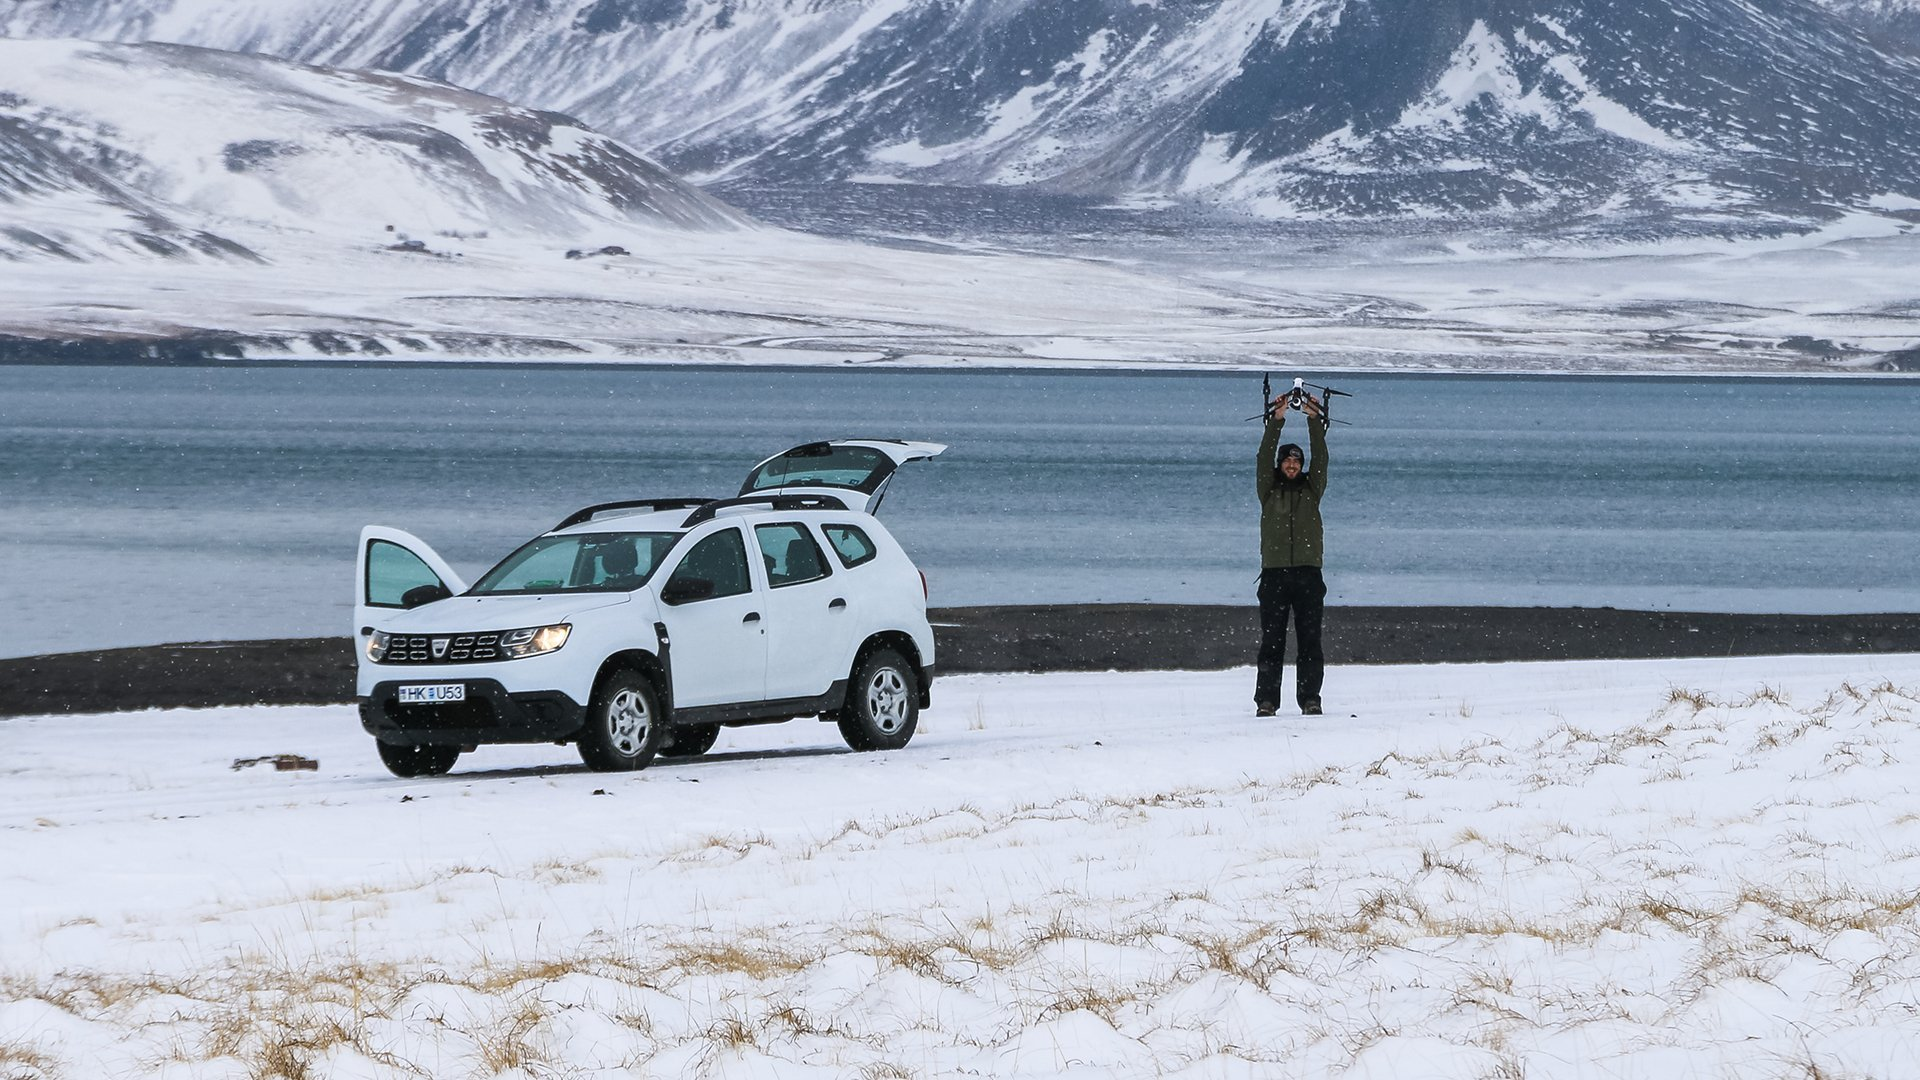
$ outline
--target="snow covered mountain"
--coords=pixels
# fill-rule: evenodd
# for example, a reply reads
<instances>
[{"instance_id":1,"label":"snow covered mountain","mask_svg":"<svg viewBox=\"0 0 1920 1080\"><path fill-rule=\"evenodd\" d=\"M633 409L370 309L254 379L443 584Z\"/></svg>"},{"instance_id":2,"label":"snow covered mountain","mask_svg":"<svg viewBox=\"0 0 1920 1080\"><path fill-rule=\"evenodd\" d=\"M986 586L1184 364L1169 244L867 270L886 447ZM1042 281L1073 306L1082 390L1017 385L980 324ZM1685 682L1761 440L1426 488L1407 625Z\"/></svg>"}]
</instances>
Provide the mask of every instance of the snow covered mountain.
<instances>
[{"instance_id":1,"label":"snow covered mountain","mask_svg":"<svg viewBox=\"0 0 1920 1080\"><path fill-rule=\"evenodd\" d=\"M1920 57L1920 0L1819 0L1838 16L1862 29L1877 44L1892 51Z\"/></svg>"},{"instance_id":2,"label":"snow covered mountain","mask_svg":"<svg viewBox=\"0 0 1920 1080\"><path fill-rule=\"evenodd\" d=\"M1026 185L1117 200L1193 199L1276 217L1532 212L1557 216L1687 217L1739 224L1824 218L1878 195L1920 193L1920 66L1880 49L1842 16L1896 27L1915 13L1904 0L1466 0L559 0L538 4L498 0L18 0L0 20L0 33L184 41L337 65L404 70L580 116L702 179L786 183L866 178L928 183Z\"/></svg>"},{"instance_id":3,"label":"snow covered mountain","mask_svg":"<svg viewBox=\"0 0 1920 1080\"><path fill-rule=\"evenodd\" d=\"M404 237L480 233L543 237L562 246L576 237L603 235L610 226L707 230L740 224L741 216L618 144L561 115L538 112L416 77L336 71L262 57L177 45L122 45L51 41L0 41L0 258L168 256L250 257L259 240L293 232L392 244Z\"/></svg>"}]
</instances>

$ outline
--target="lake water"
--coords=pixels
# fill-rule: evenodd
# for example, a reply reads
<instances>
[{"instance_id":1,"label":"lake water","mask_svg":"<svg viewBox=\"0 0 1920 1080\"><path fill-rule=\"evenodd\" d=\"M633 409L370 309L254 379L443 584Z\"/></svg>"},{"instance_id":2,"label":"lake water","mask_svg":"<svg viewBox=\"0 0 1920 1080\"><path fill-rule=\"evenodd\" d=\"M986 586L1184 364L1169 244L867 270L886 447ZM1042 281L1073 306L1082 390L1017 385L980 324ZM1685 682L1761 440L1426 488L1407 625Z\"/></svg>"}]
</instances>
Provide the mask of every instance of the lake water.
<instances>
[{"instance_id":1,"label":"lake water","mask_svg":"<svg viewBox=\"0 0 1920 1080\"><path fill-rule=\"evenodd\" d=\"M758 459L805 440L862 435L947 441L949 454L902 470L881 513L929 576L935 605L1048 602L1251 602L1257 559L1252 457L1258 441L1258 376L494 366L26 367L0 368L0 656L150 643L349 633L354 537L367 522L412 530L470 575L585 503L661 494L731 494ZM1357 396L1339 405L1325 505L1332 604L1605 605L1645 609L1825 612L1920 611L1920 381L1455 377L1375 374L1328 378Z\"/></svg>"}]
</instances>

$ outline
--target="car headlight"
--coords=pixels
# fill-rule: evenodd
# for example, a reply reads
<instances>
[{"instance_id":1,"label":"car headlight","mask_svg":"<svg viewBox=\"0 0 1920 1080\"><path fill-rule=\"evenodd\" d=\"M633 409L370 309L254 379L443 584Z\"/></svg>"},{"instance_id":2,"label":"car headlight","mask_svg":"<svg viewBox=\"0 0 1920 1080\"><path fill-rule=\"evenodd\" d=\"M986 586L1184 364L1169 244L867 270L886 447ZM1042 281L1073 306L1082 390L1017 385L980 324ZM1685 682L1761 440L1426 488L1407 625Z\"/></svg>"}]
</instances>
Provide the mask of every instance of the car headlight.
<instances>
[{"instance_id":1,"label":"car headlight","mask_svg":"<svg viewBox=\"0 0 1920 1080\"><path fill-rule=\"evenodd\" d=\"M365 649L368 659L374 662L381 662L387 653L390 637L387 633L373 630L366 643Z\"/></svg>"},{"instance_id":2,"label":"car headlight","mask_svg":"<svg viewBox=\"0 0 1920 1080\"><path fill-rule=\"evenodd\" d=\"M500 650L506 658L524 658L552 652L562 647L569 638L571 628L568 623L540 627L519 629L502 633L500 640Z\"/></svg>"}]
</instances>

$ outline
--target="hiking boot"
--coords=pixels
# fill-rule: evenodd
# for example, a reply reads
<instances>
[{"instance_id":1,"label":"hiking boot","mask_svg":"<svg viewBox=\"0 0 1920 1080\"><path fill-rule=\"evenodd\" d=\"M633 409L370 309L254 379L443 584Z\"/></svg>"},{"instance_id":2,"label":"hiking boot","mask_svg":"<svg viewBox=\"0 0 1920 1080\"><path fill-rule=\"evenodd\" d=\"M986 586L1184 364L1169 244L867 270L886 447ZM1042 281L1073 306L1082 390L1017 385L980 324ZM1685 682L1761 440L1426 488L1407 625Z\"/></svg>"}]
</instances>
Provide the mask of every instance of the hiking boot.
<instances>
[{"instance_id":1,"label":"hiking boot","mask_svg":"<svg viewBox=\"0 0 1920 1080\"><path fill-rule=\"evenodd\" d=\"M1256 704L1256 717L1271 717L1277 715L1277 710L1276 706L1269 704Z\"/></svg>"},{"instance_id":2,"label":"hiking boot","mask_svg":"<svg viewBox=\"0 0 1920 1080\"><path fill-rule=\"evenodd\" d=\"M1302 715L1322 715L1323 712L1321 703L1318 699L1302 703L1301 708Z\"/></svg>"}]
</instances>

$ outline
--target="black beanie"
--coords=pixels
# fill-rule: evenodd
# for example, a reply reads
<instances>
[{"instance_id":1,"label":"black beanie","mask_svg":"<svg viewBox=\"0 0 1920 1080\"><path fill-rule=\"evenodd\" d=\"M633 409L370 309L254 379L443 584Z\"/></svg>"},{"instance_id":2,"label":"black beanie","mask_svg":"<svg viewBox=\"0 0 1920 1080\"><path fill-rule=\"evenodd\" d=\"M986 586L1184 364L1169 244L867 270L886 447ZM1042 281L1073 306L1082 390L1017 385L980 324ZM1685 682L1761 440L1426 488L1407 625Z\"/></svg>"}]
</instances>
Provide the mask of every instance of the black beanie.
<instances>
[{"instance_id":1,"label":"black beanie","mask_svg":"<svg viewBox=\"0 0 1920 1080\"><path fill-rule=\"evenodd\" d=\"M1305 457L1303 449L1298 444L1288 443L1279 447L1277 462L1283 462L1289 457L1298 457L1304 465Z\"/></svg>"}]
</instances>

